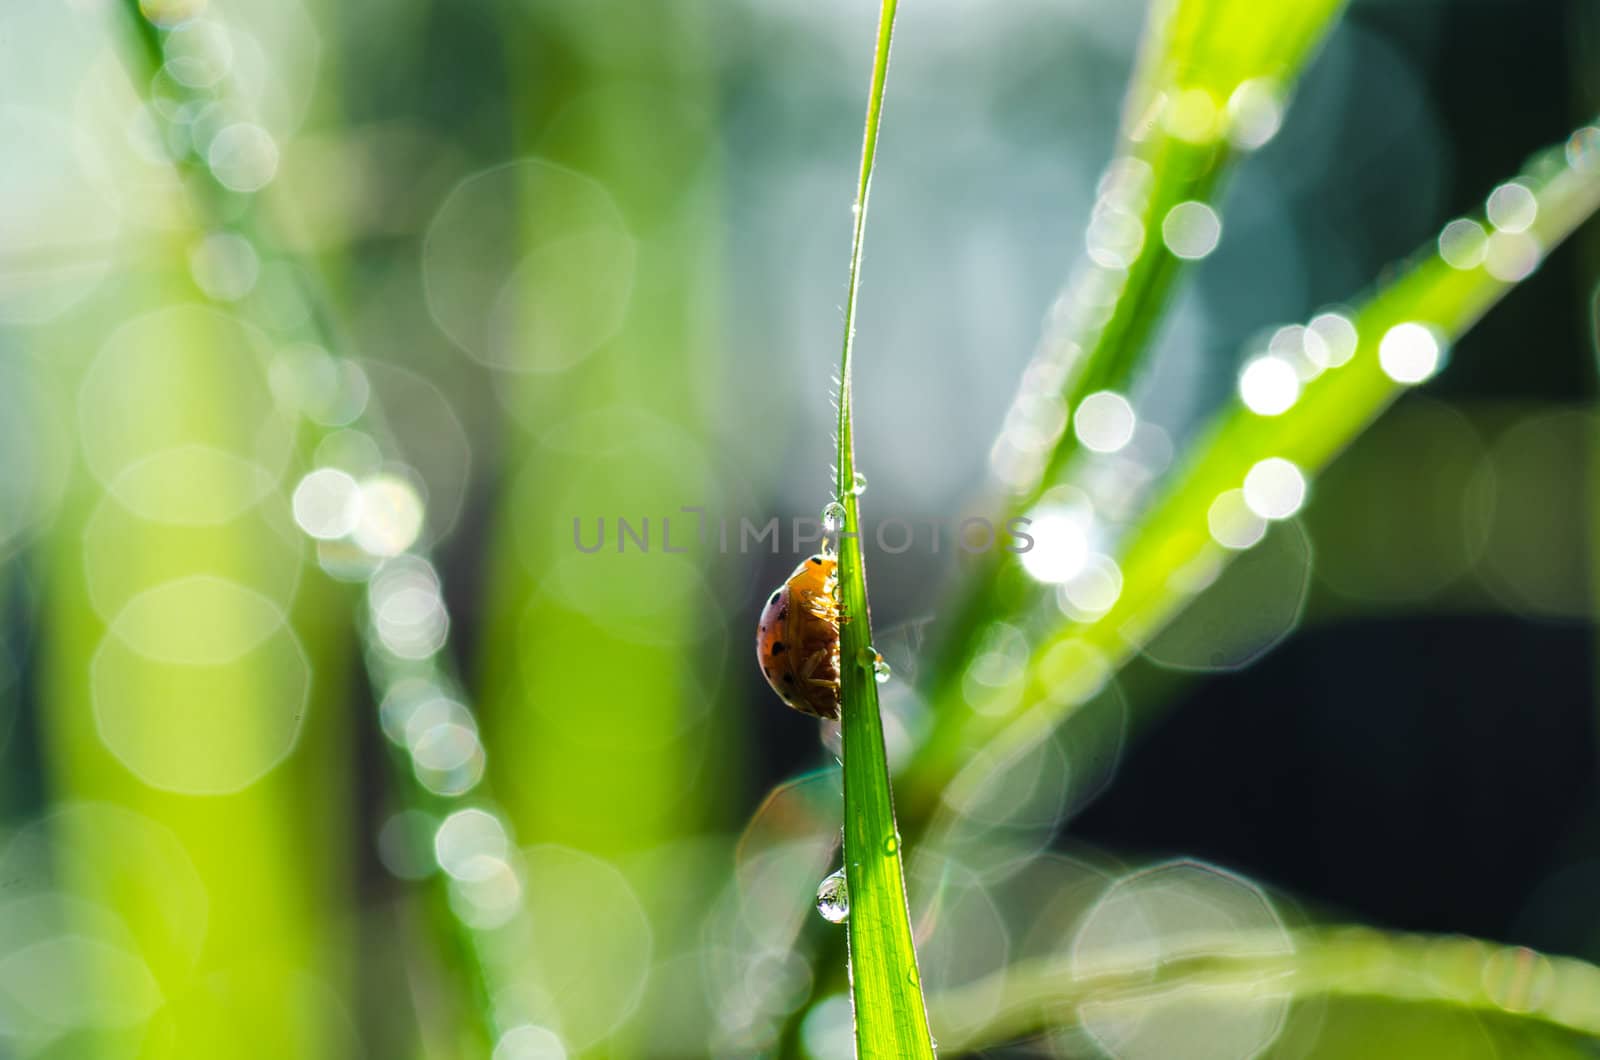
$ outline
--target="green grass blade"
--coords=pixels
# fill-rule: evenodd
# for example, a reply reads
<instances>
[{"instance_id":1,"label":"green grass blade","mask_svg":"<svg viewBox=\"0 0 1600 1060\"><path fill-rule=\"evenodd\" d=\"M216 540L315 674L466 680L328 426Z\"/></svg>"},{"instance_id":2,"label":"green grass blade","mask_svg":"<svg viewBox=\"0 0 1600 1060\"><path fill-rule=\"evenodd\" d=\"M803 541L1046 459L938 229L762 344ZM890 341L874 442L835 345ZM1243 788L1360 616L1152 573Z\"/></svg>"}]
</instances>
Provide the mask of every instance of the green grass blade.
<instances>
[{"instance_id":1,"label":"green grass blade","mask_svg":"<svg viewBox=\"0 0 1600 1060\"><path fill-rule=\"evenodd\" d=\"M364 655L368 684L379 702L400 680L424 678L460 690L448 652L424 662L397 658L370 637L359 653L349 636L349 608L362 613L361 597L321 576L309 577L295 592L293 629L301 635L313 680L309 711L322 720L313 743L311 722L288 758L271 773L236 793L199 800L130 783L124 771L99 760L98 741L87 739L77 718L74 686L88 668L64 654L53 663L69 667L59 695L72 709L60 710L65 781L102 801L129 804L174 829L197 861L221 865L204 873L211 895L230 895L245 926L227 949L249 948L263 968L276 950L349 947L327 920L353 893L298 894L309 884L350 886L353 862L315 855L324 848L343 850L353 821L338 813L322 779L346 776L329 764L352 757L345 717L333 692L345 684L345 668ZM471 930L452 907L445 877L437 875L420 888L416 908L397 912L433 932L434 948L416 954L418 967L440 975L441 988L414 1013L420 1039L417 1055L486 1054L495 1042L491 1003L499 970L488 965L482 935ZM198 225L222 226L248 243L290 259L281 216L264 205L285 192L243 193L223 186L200 157L190 152L172 159L173 167L188 176L180 190ZM239 522L207 528L203 544L189 527L144 526L122 541L124 564L162 564L164 556L183 556L209 575L225 573L211 553L229 556L232 569L247 573L268 542L239 537ZM282 343L303 342L343 353L349 345L333 323L336 315L327 289L307 271L296 269L286 296L306 306L305 319L292 325L269 324L248 302L224 307L213 319L248 322ZM148 14L137 0L123 0L118 7L129 43L120 56L136 86L146 86L170 62L171 31ZM385 800L437 818L460 806L424 788L409 754L388 748L382 756L390 770ZM195 1039L171 1032L156 1056L208 1054L237 1045L238 1027L212 1019L203 1004L184 1020L203 1028ZM330 1042L314 1047L294 1020L278 1019L255 1047L275 1055L348 1055L345 1043L328 1026L315 1029ZM202 401L186 414L197 425L220 409L241 381L221 376L218 381L188 380ZM341 429L284 414L298 435L294 469L312 466L318 444ZM387 448L398 442L375 399L348 427L361 430ZM179 85L176 98L223 113L238 102L222 89ZM248 1001L265 1012L285 1008L277 995L294 987L294 978L274 975L251 989L275 991ZM165 343L217 348L219 337L202 331L164 336ZM74 571L62 579L73 606L59 610L63 631L75 617L80 576ZM142 297L171 303L195 297L185 280L172 291L154 287ZM58 537L69 572L77 565L79 534ZM273 683L259 674L246 680L245 701ZM301 928L272 908L286 902L300 912ZM189 483L200 492L238 488L221 481ZM153 377L145 382L169 397L175 380ZM267 837L251 837L250 825L270 824L283 817ZM404 554L429 562L426 549L418 544ZM343 969L351 996L360 991L350 969ZM370 629L375 619L369 609L356 624ZM485 783L474 794L492 806ZM66 636L59 653L79 650ZM204 1044L213 1033L225 1044L212 1048ZM226 620L208 613L193 621ZM168 400L165 412L185 407ZM322 962L341 968L330 953Z\"/></svg>"},{"instance_id":2,"label":"green grass blade","mask_svg":"<svg viewBox=\"0 0 1600 1060\"><path fill-rule=\"evenodd\" d=\"M1134 215L1143 234L1141 251L1108 246L1091 253L1097 279L1121 285L1115 308L1103 324L1088 316L1045 345L1081 351L1061 393L1069 409L1093 391L1125 388L1139 366L1186 259L1175 253L1162 233L1174 210L1185 203L1213 203L1232 162L1276 128L1287 91L1343 8L1343 0L1318 0L1267 7L1240 0L1160 0L1151 11L1144 51L1126 102L1117 167L1104 184L1099 210ZM1024 510L1056 478L1077 450L1076 435L1063 431L1023 506ZM1141 191L1139 173L1148 175ZM1113 259L1131 257L1123 266ZM1252 115L1255 109L1275 116Z\"/></svg>"},{"instance_id":3,"label":"green grass blade","mask_svg":"<svg viewBox=\"0 0 1600 1060\"><path fill-rule=\"evenodd\" d=\"M1238 489L1253 465L1272 456L1290 461L1308 478L1323 467L1405 388L1382 368L1379 349L1390 329L1402 324L1423 324L1446 349L1526 275L1527 262L1515 260L1519 254L1548 252L1600 206L1600 132L1588 126L1573 135L1565 154L1557 148L1536 157L1516 182L1532 193L1537 211L1525 231L1493 231L1482 259L1467 267L1451 266L1435 244L1424 248L1393 282L1375 292L1349 317L1358 339L1349 361L1304 383L1292 407L1277 416L1258 415L1236 398L1223 408L1191 449L1193 454L1129 535L1119 557L1124 587L1114 606L1093 622L1064 624L1033 644L1018 707L991 715L963 709L941 710L908 780L914 797L929 797L979 748L1002 756L1033 741L1085 701L1081 694L1087 672L1109 674L1193 599L1182 573L1222 564L1232 555L1214 541L1208 529L1208 512L1221 493Z\"/></svg>"},{"instance_id":4,"label":"green grass blade","mask_svg":"<svg viewBox=\"0 0 1600 1060\"><path fill-rule=\"evenodd\" d=\"M1575 958L1547 956L1527 948L1498 945L1467 937L1435 937L1383 933L1369 928L1323 927L1300 930L1292 935L1293 952L1281 952L1282 938L1239 935L1218 938L1215 951L1189 953L1152 967L1140 953L1106 954L1100 968L1075 974L1069 960L1048 957L1023 963L931 999L936 1012L949 1015L951 1024L971 1029L940 1044L951 1054L974 1051L1078 1022L1081 1007L1094 1002L1157 1008L1188 997L1206 1005L1249 1004L1267 998L1359 998L1414 1004L1444 1004L1483 1014L1502 1013L1590 1037L1600 1036L1600 968ZM1004 1004L994 1005L995 993L1003 991Z\"/></svg>"},{"instance_id":5,"label":"green grass blade","mask_svg":"<svg viewBox=\"0 0 1600 1060\"><path fill-rule=\"evenodd\" d=\"M883 0L870 90L855 211L840 375L838 435L837 491L845 511L839 550L839 597L843 614L841 656L845 871L850 903L848 935L857 1053L859 1058L931 1058L933 1053L913 942L879 708L864 567L859 539L859 499L856 492L852 426L852 365L854 322L865 220L897 1Z\"/></svg>"},{"instance_id":6,"label":"green grass blade","mask_svg":"<svg viewBox=\"0 0 1600 1060\"><path fill-rule=\"evenodd\" d=\"M1058 300L1012 412L1024 413L1054 399L1069 413L1089 395L1104 390L1126 392L1137 375L1178 282L1193 258L1176 254L1163 234L1177 210L1214 209L1235 162L1274 135L1292 88L1344 8L1344 0L1314 0L1267 6L1243 0L1154 0L1147 18L1138 63L1125 101L1115 160L1107 169L1086 238L1089 254ZM995 552L977 569L967 596L958 606L933 677L935 687L949 685L969 664L980 628L988 621L1024 610L1034 598L1008 553ZM1036 448L1034 428L1003 433L995 451L1009 516L1026 515L1080 453L1075 432L1064 428L1049 449ZM1031 422L1037 414L1014 415L1016 423ZM1119 240L1095 234L1104 231L1125 233ZM1108 298L1114 303L1106 316L1101 307ZM1048 380L1054 395L1040 393Z\"/></svg>"}]
</instances>

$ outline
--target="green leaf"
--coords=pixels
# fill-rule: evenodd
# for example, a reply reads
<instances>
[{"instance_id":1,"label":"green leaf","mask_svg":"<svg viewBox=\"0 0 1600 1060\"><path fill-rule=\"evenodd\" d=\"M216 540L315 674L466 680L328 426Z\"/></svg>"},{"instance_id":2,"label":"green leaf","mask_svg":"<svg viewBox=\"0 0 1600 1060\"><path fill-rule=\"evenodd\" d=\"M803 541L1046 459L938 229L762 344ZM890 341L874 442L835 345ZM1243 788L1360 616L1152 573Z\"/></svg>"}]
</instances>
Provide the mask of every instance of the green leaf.
<instances>
[{"instance_id":1,"label":"green leaf","mask_svg":"<svg viewBox=\"0 0 1600 1060\"><path fill-rule=\"evenodd\" d=\"M849 954L858 1058L932 1058L933 1052L914 949L878 699L864 567L859 539L859 498L856 492L852 424L852 362L855 312L865 221L897 0L883 0L868 105L854 223L840 377L836 485L844 511L839 550L839 597L842 614L840 672L845 816L844 854L849 903Z\"/></svg>"}]
</instances>

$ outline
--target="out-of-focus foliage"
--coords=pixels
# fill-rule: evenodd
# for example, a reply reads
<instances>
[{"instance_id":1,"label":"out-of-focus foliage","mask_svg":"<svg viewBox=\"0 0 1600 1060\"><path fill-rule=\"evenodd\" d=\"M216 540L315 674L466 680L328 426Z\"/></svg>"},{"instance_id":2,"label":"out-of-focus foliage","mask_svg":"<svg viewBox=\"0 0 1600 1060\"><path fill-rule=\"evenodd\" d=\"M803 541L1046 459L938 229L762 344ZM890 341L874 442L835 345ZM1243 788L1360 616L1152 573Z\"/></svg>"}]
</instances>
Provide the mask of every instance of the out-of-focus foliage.
<instances>
[{"instance_id":1,"label":"out-of-focus foliage","mask_svg":"<svg viewBox=\"0 0 1600 1060\"><path fill-rule=\"evenodd\" d=\"M886 937L918 974L885 1003L905 1015L923 992L941 1056L1582 1056L1596 1036L1595 774L1586 733L1561 726L1593 701L1590 266L1554 248L1595 207L1600 133L1585 129L1502 185L1572 97L1595 107L1579 5L910 4L884 101L867 270L840 303L874 12L861 5L16 0L0 8L0 1057L53 1059L853 1055L855 1030L835 879L847 790L903 861L910 934ZM1432 684L1477 662L1448 639L1371 682L1435 721L1358 727L1361 703L1315 697L1360 666L1330 649L1282 713L1337 732L1320 753L1274 748L1240 782L1254 785L1189 843L1083 824L1138 771L1150 720L1198 687L1233 692L1328 633L1435 616L1502 623L1499 653L1521 711L1496 731L1506 695ZM755 613L798 556L817 550L835 486L870 568L883 761L872 747L835 768L840 729L785 711L765 689L748 651ZM1472 823L1471 846L1527 863L1518 887L1461 875L1429 898L1438 920L1386 915L1381 899L1413 881L1357 847L1377 894L1346 880L1362 799ZM1435 781L1383 788L1447 733L1488 729L1487 744L1536 748L1519 772L1469 758ZM835 483L830 376L844 305L862 355L849 382L852 454ZM1216 838L1307 791L1340 792L1339 813L1312 813L1241 848ZM1447 55L1573 24L1463 86ZM858 877L852 942L904 926ZM1575 775L1560 813L1528 814L1529 791ZM1325 465L1400 392L1447 370ZM844 725L844 747L876 739L874 712ZM1532 644L1576 669L1515 669ZM1538 101L1501 129L1498 96Z\"/></svg>"}]
</instances>

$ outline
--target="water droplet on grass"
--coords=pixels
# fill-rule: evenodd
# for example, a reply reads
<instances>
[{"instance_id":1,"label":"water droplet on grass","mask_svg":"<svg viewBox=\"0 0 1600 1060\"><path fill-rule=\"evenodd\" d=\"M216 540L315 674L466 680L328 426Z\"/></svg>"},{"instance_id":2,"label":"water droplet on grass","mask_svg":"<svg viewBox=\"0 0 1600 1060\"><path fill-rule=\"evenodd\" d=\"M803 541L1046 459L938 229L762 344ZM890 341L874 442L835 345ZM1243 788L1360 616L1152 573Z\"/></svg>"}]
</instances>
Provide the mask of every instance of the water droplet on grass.
<instances>
[{"instance_id":1,"label":"water droplet on grass","mask_svg":"<svg viewBox=\"0 0 1600 1060\"><path fill-rule=\"evenodd\" d=\"M849 901L845 873L842 867L828 876L822 881L817 890L816 905L818 912L828 922L836 924L844 922L849 917Z\"/></svg>"},{"instance_id":2,"label":"water droplet on grass","mask_svg":"<svg viewBox=\"0 0 1600 1060\"><path fill-rule=\"evenodd\" d=\"M823 509L822 516L822 525L825 532L838 533L845 525L846 513L845 507L837 502L832 502Z\"/></svg>"},{"instance_id":3,"label":"water droplet on grass","mask_svg":"<svg viewBox=\"0 0 1600 1060\"><path fill-rule=\"evenodd\" d=\"M867 487L867 480L863 473L858 471L853 474L852 492L858 496L864 493Z\"/></svg>"},{"instance_id":4,"label":"water droplet on grass","mask_svg":"<svg viewBox=\"0 0 1600 1060\"><path fill-rule=\"evenodd\" d=\"M884 841L883 848L886 856L893 856L898 852L899 846L899 838L898 834L890 834Z\"/></svg>"},{"instance_id":5,"label":"water droplet on grass","mask_svg":"<svg viewBox=\"0 0 1600 1060\"><path fill-rule=\"evenodd\" d=\"M879 684L887 683L892 675L890 664L880 655L873 651L872 667L875 679Z\"/></svg>"}]
</instances>

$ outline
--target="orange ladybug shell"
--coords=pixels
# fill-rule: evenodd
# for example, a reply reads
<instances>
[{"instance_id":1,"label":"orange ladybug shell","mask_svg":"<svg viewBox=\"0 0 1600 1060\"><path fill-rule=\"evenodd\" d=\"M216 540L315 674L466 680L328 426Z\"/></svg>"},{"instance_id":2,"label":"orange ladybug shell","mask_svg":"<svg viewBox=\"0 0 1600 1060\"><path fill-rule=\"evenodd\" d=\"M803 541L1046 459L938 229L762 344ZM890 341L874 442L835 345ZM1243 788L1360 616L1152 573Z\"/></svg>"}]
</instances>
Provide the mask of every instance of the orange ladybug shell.
<instances>
[{"instance_id":1,"label":"orange ladybug shell","mask_svg":"<svg viewBox=\"0 0 1600 1060\"><path fill-rule=\"evenodd\" d=\"M758 664L771 687L791 708L825 719L839 718L839 613L837 603L837 562L832 555L818 554L806 559L768 599L758 622L757 646Z\"/></svg>"}]
</instances>

